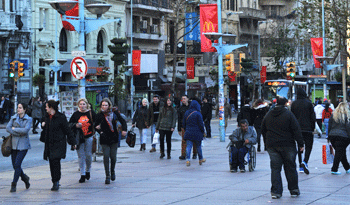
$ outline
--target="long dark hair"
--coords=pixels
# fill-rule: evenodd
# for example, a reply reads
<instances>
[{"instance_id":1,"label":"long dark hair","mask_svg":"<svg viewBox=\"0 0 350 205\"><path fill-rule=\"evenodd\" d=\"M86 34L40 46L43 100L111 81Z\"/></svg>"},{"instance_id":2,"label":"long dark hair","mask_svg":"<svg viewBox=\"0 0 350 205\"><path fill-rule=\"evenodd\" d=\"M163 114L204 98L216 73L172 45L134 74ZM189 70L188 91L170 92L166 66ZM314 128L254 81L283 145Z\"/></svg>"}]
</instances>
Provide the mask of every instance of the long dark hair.
<instances>
[{"instance_id":1,"label":"long dark hair","mask_svg":"<svg viewBox=\"0 0 350 205\"><path fill-rule=\"evenodd\" d=\"M50 100L46 102L48 103L47 104L49 108L52 108L56 111L54 112L58 112L58 108L59 102L60 101Z\"/></svg>"},{"instance_id":2,"label":"long dark hair","mask_svg":"<svg viewBox=\"0 0 350 205\"><path fill-rule=\"evenodd\" d=\"M328 103L326 103L325 106L325 110L326 112L330 112L329 108L330 104Z\"/></svg>"},{"instance_id":3,"label":"long dark hair","mask_svg":"<svg viewBox=\"0 0 350 205\"><path fill-rule=\"evenodd\" d=\"M163 115L164 117L166 113L170 108L171 112L173 107L172 106L173 100L171 98L167 97L165 99L165 103L163 107ZM168 99L170 99L172 103L171 104L169 107L167 103Z\"/></svg>"}]
</instances>

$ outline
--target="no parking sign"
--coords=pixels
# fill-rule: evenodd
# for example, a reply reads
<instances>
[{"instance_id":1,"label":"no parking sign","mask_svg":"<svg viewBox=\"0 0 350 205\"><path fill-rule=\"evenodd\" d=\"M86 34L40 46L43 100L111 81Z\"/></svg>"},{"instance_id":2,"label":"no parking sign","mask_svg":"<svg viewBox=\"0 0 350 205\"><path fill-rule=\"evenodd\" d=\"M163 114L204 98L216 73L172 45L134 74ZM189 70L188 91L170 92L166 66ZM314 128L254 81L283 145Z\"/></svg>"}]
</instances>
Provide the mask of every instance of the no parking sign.
<instances>
[{"instance_id":1,"label":"no parking sign","mask_svg":"<svg viewBox=\"0 0 350 205\"><path fill-rule=\"evenodd\" d=\"M72 61L70 66L71 68L71 72L74 78L75 77L77 79L82 79L86 76L88 68L87 65L87 63L84 58L80 57L75 57Z\"/></svg>"}]
</instances>

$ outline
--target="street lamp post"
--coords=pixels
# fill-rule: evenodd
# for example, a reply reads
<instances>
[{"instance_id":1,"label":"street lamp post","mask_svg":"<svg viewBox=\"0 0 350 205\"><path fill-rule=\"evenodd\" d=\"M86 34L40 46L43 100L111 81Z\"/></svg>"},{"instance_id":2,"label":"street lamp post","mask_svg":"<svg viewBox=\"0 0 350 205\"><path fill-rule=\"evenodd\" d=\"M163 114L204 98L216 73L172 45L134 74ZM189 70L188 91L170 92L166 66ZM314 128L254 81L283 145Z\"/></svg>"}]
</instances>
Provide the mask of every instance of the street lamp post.
<instances>
[{"instance_id":1,"label":"street lamp post","mask_svg":"<svg viewBox=\"0 0 350 205\"><path fill-rule=\"evenodd\" d=\"M326 49L325 32L325 15L324 4L324 0L322 0L322 30L323 46L323 56L326 56ZM327 98L327 84L326 82L323 86L324 98ZM324 75L328 76L327 75L327 70L325 66L323 66L323 69ZM323 61L323 65L325 65L326 61ZM326 78L327 80L327 77Z\"/></svg>"},{"instance_id":2,"label":"street lamp post","mask_svg":"<svg viewBox=\"0 0 350 205\"><path fill-rule=\"evenodd\" d=\"M89 4L85 6L84 0L75 1L67 0L60 1L50 1L49 4L62 15L62 20L66 21L71 24L74 28L79 34L79 51L85 51L85 34L89 33L93 31L106 24L117 21L121 22L121 19L101 19L99 18L113 6L109 4L100 4L102 3L94 4ZM79 6L79 17L73 16L66 16L65 12L73 8L78 2ZM78 90L79 90L79 98L85 98L85 77L80 80L79 86ZM97 15L97 18L86 18L84 12L84 7L90 12ZM55 80L57 77L57 72L55 72ZM54 49L57 50L57 45ZM57 24L57 18L56 21Z\"/></svg>"}]
</instances>

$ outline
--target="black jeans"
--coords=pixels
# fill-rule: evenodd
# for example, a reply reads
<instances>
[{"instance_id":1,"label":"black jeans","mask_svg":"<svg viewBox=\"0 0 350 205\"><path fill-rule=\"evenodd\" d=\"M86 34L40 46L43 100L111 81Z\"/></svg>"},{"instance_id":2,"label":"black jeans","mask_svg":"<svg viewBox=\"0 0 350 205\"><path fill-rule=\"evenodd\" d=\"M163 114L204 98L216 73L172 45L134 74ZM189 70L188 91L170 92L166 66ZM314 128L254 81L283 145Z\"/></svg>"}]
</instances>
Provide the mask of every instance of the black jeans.
<instances>
[{"instance_id":1,"label":"black jeans","mask_svg":"<svg viewBox=\"0 0 350 205\"><path fill-rule=\"evenodd\" d=\"M207 138L211 138L211 128L210 121L212 120L206 120L204 123L207 135Z\"/></svg>"},{"instance_id":2,"label":"black jeans","mask_svg":"<svg viewBox=\"0 0 350 205\"><path fill-rule=\"evenodd\" d=\"M281 173L282 165L284 168L285 174L288 184L288 188L290 192L299 192L298 181L298 176L296 168L296 163L295 163L297 151L295 147L268 147L267 150L269 154L270 158L271 178L271 182L272 184L271 189L271 193L274 194L282 195L283 191L283 187L282 182Z\"/></svg>"},{"instance_id":3,"label":"black jeans","mask_svg":"<svg viewBox=\"0 0 350 205\"><path fill-rule=\"evenodd\" d=\"M163 153L164 153L164 139L166 135L167 150L168 157L169 155L170 157L171 149L171 138L173 131L163 130L159 130L160 138L159 136L160 144L160 152Z\"/></svg>"},{"instance_id":4,"label":"black jeans","mask_svg":"<svg viewBox=\"0 0 350 205\"><path fill-rule=\"evenodd\" d=\"M308 163L311 153L313 145L314 139L313 133L311 132L302 132L302 136L305 143L305 151L304 160L302 160L302 153L300 152L300 148L298 148L298 156L299 164L300 166L302 162L305 161L305 163Z\"/></svg>"},{"instance_id":5,"label":"black jeans","mask_svg":"<svg viewBox=\"0 0 350 205\"><path fill-rule=\"evenodd\" d=\"M32 120L33 126L33 131L34 133L37 127L40 122L40 119L38 118L33 118L33 122Z\"/></svg>"},{"instance_id":6,"label":"black jeans","mask_svg":"<svg viewBox=\"0 0 350 205\"><path fill-rule=\"evenodd\" d=\"M61 178L61 162L60 164L61 159L49 159L50 169L52 180L53 183L58 182Z\"/></svg>"},{"instance_id":7,"label":"black jeans","mask_svg":"<svg viewBox=\"0 0 350 205\"><path fill-rule=\"evenodd\" d=\"M21 167L21 165L28 151L29 150L12 150L11 153L12 165L14 169L14 175L13 182L17 183L20 176L23 180L24 175L23 171Z\"/></svg>"},{"instance_id":8,"label":"black jeans","mask_svg":"<svg viewBox=\"0 0 350 205\"><path fill-rule=\"evenodd\" d=\"M332 146L334 147L335 151L335 155L332 168L331 167L331 171L336 172L338 171L339 166L340 162L342 163L345 170L349 170L350 168L349 162L348 162L346 153L346 149L349 144L350 144L350 140L346 139L342 140L331 140Z\"/></svg>"}]
</instances>

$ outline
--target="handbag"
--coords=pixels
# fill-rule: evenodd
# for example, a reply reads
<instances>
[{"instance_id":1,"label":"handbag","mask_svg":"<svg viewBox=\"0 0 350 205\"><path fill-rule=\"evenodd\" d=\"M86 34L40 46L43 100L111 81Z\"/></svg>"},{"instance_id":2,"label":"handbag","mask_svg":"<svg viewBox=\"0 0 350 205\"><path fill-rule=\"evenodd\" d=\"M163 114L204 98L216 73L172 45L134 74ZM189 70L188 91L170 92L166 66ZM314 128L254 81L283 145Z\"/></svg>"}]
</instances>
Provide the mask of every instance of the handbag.
<instances>
[{"instance_id":1,"label":"handbag","mask_svg":"<svg viewBox=\"0 0 350 205\"><path fill-rule=\"evenodd\" d=\"M159 143L159 139L160 135L159 132L156 132L153 137L153 138L152 144L156 144Z\"/></svg>"},{"instance_id":2,"label":"handbag","mask_svg":"<svg viewBox=\"0 0 350 205\"><path fill-rule=\"evenodd\" d=\"M332 164L334 160L334 151L332 145L329 143L325 144L327 145L322 145L322 160L323 164Z\"/></svg>"},{"instance_id":3,"label":"handbag","mask_svg":"<svg viewBox=\"0 0 350 205\"><path fill-rule=\"evenodd\" d=\"M3 137L3 142L1 148L2 155L5 157L9 157L11 155L12 147L12 135L10 135L6 137L3 136L2 139Z\"/></svg>"},{"instance_id":4,"label":"handbag","mask_svg":"<svg viewBox=\"0 0 350 205\"><path fill-rule=\"evenodd\" d=\"M134 128L131 128L127 133L126 144L127 142L128 146L133 148L135 146L136 138L136 134L133 132Z\"/></svg>"}]
</instances>

